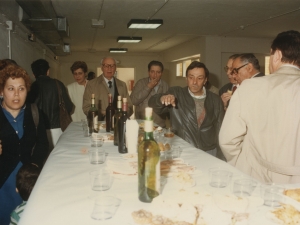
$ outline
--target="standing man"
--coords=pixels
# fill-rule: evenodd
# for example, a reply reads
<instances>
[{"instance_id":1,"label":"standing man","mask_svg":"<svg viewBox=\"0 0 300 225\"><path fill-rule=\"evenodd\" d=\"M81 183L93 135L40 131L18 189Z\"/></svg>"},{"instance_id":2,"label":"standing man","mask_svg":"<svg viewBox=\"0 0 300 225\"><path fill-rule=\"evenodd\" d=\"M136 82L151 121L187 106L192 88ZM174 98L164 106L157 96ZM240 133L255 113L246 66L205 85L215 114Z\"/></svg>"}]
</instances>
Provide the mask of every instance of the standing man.
<instances>
[{"instance_id":1,"label":"standing man","mask_svg":"<svg viewBox=\"0 0 300 225\"><path fill-rule=\"evenodd\" d=\"M233 62L239 55L240 54L234 54L229 57L227 64L224 68L225 71L227 75L229 82L230 83L225 84L219 91L219 96L221 97L223 104L225 112L226 111L228 106L229 106L229 102L232 95L236 89L237 87L237 81L235 80L233 75L231 74L232 70L232 66Z\"/></svg>"},{"instance_id":2,"label":"standing man","mask_svg":"<svg viewBox=\"0 0 300 225\"><path fill-rule=\"evenodd\" d=\"M212 155L222 158L222 154L219 149L218 136L224 113L221 100L218 95L206 90L204 86L208 79L209 71L203 63L194 60L188 67L186 71L186 77L187 87L171 87L165 94L157 94L151 97L148 104L153 108L154 112L160 115L161 114L168 112L170 113L170 119L174 133L196 147Z\"/></svg>"},{"instance_id":3,"label":"standing man","mask_svg":"<svg viewBox=\"0 0 300 225\"><path fill-rule=\"evenodd\" d=\"M127 114L129 118L133 112L133 106L130 98L128 92L126 84L122 81L114 77L116 70L116 62L114 58L109 57L105 57L105 58L101 60L101 66L103 73L98 77L88 82L83 96L83 104L82 109L87 116L91 103L91 95L95 93L95 104L99 111L100 109L103 116L107 112L105 111L108 105L108 93L112 94L113 101L113 105L117 110L117 98L119 94L123 98L127 98L128 104L128 110ZM101 104L98 104L100 100Z\"/></svg>"},{"instance_id":4,"label":"standing man","mask_svg":"<svg viewBox=\"0 0 300 225\"><path fill-rule=\"evenodd\" d=\"M251 79L243 81L243 85L241 85L231 99L230 106L227 111L222 126L219 137L221 148L228 162L245 173L263 182L288 183L300 183L300 177L300 111L300 33L297 31L288 31L278 34L272 43L269 69L272 74L258 79Z\"/></svg>"},{"instance_id":5,"label":"standing man","mask_svg":"<svg viewBox=\"0 0 300 225\"><path fill-rule=\"evenodd\" d=\"M87 82L86 77L88 68L86 63L82 61L78 61L74 62L70 69L72 73L75 80L76 81L72 83L67 86L68 91L71 99L75 106L75 110L73 114L72 115L72 120L75 122L80 122L82 118L83 119L86 119L86 115L84 113L82 109L82 102L83 96Z\"/></svg>"},{"instance_id":6,"label":"standing man","mask_svg":"<svg viewBox=\"0 0 300 225\"><path fill-rule=\"evenodd\" d=\"M36 103L39 109L41 109L45 116L47 133L49 143L49 147L50 151L54 148L62 132L60 124L60 114L59 98L57 84L58 84L62 92L62 96L65 103L65 106L69 114L73 114L72 113L74 109L74 105L70 99L68 92L66 88L62 82L56 79L49 78L50 68L49 64L46 60L42 59L38 59L31 64L32 71L36 79L33 83L27 97L27 102L32 103Z\"/></svg>"},{"instance_id":7,"label":"standing man","mask_svg":"<svg viewBox=\"0 0 300 225\"><path fill-rule=\"evenodd\" d=\"M163 80L160 79L163 73L164 68L162 63L158 61L151 61L148 65L148 77L138 80L134 87L132 92L130 96L132 102L135 107L135 119L145 119L145 108L148 107L148 101L150 98L152 96L159 93L166 93L169 87L167 83ZM166 121L166 114L158 115L154 112L153 115L153 121L157 124L162 127L166 126L165 119Z\"/></svg>"},{"instance_id":8,"label":"standing man","mask_svg":"<svg viewBox=\"0 0 300 225\"><path fill-rule=\"evenodd\" d=\"M256 77L261 77L265 75L260 72L260 67L258 59L251 53L243 53L245 54L241 54L233 61L232 68L233 68L231 74L232 74L234 79L236 80L238 85L242 85L240 84L246 79L248 79Z\"/></svg>"}]
</instances>

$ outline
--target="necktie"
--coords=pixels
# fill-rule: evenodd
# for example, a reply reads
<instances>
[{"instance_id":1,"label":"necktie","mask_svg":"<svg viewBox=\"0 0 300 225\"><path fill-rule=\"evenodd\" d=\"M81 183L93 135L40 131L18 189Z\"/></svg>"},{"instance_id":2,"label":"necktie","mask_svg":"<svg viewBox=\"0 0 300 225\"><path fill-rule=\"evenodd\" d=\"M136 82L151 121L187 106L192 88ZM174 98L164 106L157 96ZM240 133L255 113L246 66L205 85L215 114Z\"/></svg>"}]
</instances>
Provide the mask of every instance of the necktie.
<instances>
[{"instance_id":1,"label":"necktie","mask_svg":"<svg viewBox=\"0 0 300 225\"><path fill-rule=\"evenodd\" d=\"M237 86L234 86L232 90L232 95L234 93L237 88Z\"/></svg>"},{"instance_id":2,"label":"necktie","mask_svg":"<svg viewBox=\"0 0 300 225\"><path fill-rule=\"evenodd\" d=\"M112 81L108 81L109 87L110 89L112 86Z\"/></svg>"}]
</instances>

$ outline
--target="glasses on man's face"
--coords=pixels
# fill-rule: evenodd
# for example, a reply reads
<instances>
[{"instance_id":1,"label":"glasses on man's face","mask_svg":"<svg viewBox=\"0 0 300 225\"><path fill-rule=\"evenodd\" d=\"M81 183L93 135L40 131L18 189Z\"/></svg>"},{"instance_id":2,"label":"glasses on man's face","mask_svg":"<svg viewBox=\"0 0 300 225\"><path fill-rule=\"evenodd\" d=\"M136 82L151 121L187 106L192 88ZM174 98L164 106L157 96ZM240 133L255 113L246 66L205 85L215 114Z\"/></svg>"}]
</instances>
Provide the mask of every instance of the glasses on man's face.
<instances>
[{"instance_id":1,"label":"glasses on man's face","mask_svg":"<svg viewBox=\"0 0 300 225\"><path fill-rule=\"evenodd\" d=\"M249 64L250 63L247 63L237 68L232 69L231 75L237 75L239 70Z\"/></svg>"},{"instance_id":2,"label":"glasses on man's face","mask_svg":"<svg viewBox=\"0 0 300 225\"><path fill-rule=\"evenodd\" d=\"M113 69L117 66L114 64L102 64L103 67L107 69L109 68Z\"/></svg>"}]
</instances>

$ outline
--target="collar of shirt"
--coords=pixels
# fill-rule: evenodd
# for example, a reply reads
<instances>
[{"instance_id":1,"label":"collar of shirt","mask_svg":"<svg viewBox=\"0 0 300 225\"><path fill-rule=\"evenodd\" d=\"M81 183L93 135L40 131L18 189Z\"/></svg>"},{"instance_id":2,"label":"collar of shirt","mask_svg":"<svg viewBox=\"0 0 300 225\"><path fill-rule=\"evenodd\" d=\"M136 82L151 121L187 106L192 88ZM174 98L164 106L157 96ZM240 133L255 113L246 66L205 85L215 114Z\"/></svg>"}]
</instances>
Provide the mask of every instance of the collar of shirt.
<instances>
[{"instance_id":1,"label":"collar of shirt","mask_svg":"<svg viewBox=\"0 0 300 225\"><path fill-rule=\"evenodd\" d=\"M259 74L261 72L259 72L255 74L250 78L252 78Z\"/></svg>"},{"instance_id":2,"label":"collar of shirt","mask_svg":"<svg viewBox=\"0 0 300 225\"><path fill-rule=\"evenodd\" d=\"M108 87L109 87L108 81L111 81L112 82L112 86L114 86L114 79L113 78L110 80L109 80L103 76Z\"/></svg>"},{"instance_id":3,"label":"collar of shirt","mask_svg":"<svg viewBox=\"0 0 300 225\"><path fill-rule=\"evenodd\" d=\"M202 99L206 97L206 90L204 86L203 87L203 94L200 96L195 96L189 89L188 87L188 90L190 95L194 98L198 99Z\"/></svg>"},{"instance_id":4,"label":"collar of shirt","mask_svg":"<svg viewBox=\"0 0 300 225\"><path fill-rule=\"evenodd\" d=\"M23 129L23 125L25 110L26 104L25 106L21 108L19 113L16 117L15 119L12 115L12 114L3 107L2 104L1 104L3 112L9 122L16 132L17 136L18 134L19 139L21 139L23 135L24 130Z\"/></svg>"},{"instance_id":5,"label":"collar of shirt","mask_svg":"<svg viewBox=\"0 0 300 225\"><path fill-rule=\"evenodd\" d=\"M297 66L290 64L284 64L280 67L292 67L297 69L300 70L300 68Z\"/></svg>"}]
</instances>

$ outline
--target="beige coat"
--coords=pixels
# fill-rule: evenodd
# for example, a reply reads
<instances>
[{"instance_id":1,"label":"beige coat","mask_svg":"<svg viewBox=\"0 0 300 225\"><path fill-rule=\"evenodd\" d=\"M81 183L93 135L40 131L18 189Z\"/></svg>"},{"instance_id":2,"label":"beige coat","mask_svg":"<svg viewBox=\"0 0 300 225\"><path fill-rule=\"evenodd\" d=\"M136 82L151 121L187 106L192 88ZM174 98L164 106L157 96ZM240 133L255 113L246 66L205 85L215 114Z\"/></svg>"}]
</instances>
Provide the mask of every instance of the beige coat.
<instances>
[{"instance_id":1,"label":"beige coat","mask_svg":"<svg viewBox=\"0 0 300 225\"><path fill-rule=\"evenodd\" d=\"M288 183L300 183L300 70L294 67L288 66L281 66L274 74L267 76L254 79L245 80L232 97L221 128L219 138L220 146L228 162L242 171L263 182Z\"/></svg>"},{"instance_id":2,"label":"beige coat","mask_svg":"<svg viewBox=\"0 0 300 225\"><path fill-rule=\"evenodd\" d=\"M91 96L94 92L95 96L95 103L98 110L101 109L102 114L105 115L105 111L108 105L108 94L110 93L107 85L103 76L104 75L100 75L100 76L92 80L91 80L87 83L83 97L83 104L82 108L86 116L91 105ZM126 97L128 102L128 111L127 113L129 118L132 115L133 111L133 106L130 98L128 92L126 84L122 81L116 78L115 79L118 92L120 96L121 94L122 98ZM99 100L101 100L101 106L99 106Z\"/></svg>"}]
</instances>

